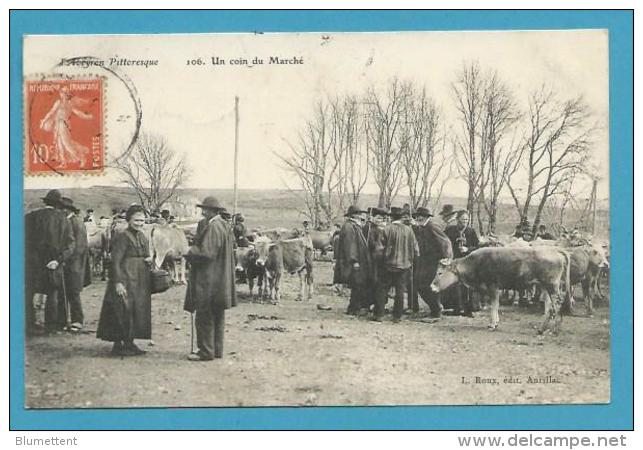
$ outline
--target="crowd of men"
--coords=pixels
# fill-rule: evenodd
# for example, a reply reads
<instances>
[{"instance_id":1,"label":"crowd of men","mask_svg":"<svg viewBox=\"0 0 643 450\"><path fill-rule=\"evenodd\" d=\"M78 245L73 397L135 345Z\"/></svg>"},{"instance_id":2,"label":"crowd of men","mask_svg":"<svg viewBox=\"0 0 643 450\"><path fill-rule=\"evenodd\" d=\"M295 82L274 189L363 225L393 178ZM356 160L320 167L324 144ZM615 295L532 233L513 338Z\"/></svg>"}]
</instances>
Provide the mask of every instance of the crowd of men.
<instances>
[{"instance_id":1,"label":"crowd of men","mask_svg":"<svg viewBox=\"0 0 643 450\"><path fill-rule=\"evenodd\" d=\"M439 214L442 219L442 224L435 222L432 213L428 208L420 207L412 214L408 205L393 207L389 211L375 207L365 211L356 206L349 207L345 215L346 220L336 233L337 237L334 242L335 267L333 283L347 285L351 290L347 314L355 315L372 310L374 321L382 321L390 289L394 290L393 322L399 322L403 314L405 298L409 309L418 311L418 293L429 306L433 317L437 318L441 316L443 308L440 298L430 290L429 285L436 273L439 261L444 258L462 257L479 247L479 239L474 229L469 226L469 213L465 210L456 211L452 205L445 205ZM472 316L473 306L467 291L463 286L457 286L450 295L454 300L453 314Z\"/></svg>"}]
</instances>

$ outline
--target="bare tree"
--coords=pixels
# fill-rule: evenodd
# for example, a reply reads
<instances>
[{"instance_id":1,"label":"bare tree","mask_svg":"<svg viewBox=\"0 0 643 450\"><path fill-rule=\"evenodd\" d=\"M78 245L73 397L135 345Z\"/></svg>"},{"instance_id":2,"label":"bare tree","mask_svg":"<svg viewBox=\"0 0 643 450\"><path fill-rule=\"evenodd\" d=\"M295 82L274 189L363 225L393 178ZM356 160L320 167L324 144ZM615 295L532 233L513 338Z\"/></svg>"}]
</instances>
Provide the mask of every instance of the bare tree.
<instances>
[{"instance_id":1,"label":"bare tree","mask_svg":"<svg viewBox=\"0 0 643 450\"><path fill-rule=\"evenodd\" d=\"M189 172L185 155L178 155L168 144L166 139L162 136L145 133L141 133L138 138L134 147L125 157L120 159L115 163L115 167L123 177L122 181L132 188L136 193L143 207L149 212L155 212L160 211L163 205L174 196L177 190L186 182Z\"/></svg>"},{"instance_id":2,"label":"bare tree","mask_svg":"<svg viewBox=\"0 0 643 450\"><path fill-rule=\"evenodd\" d=\"M320 100L315 104L312 117L306 120L305 124L299 132L295 143L287 142L291 150L291 154L287 156L277 154L288 170L296 175L303 192L308 216L312 222L313 226L318 226L322 220L322 214L326 205L324 198L324 192L327 187L328 156L332 149L334 136L331 130L331 123L328 105Z\"/></svg>"},{"instance_id":3,"label":"bare tree","mask_svg":"<svg viewBox=\"0 0 643 450\"><path fill-rule=\"evenodd\" d=\"M441 115L434 100L427 95L425 88L418 92L412 87L406 97L406 104L403 110L403 119L401 123L398 139L409 198L411 211L420 206L426 207L435 197L440 197L443 188L450 175L444 169L453 167L445 156L445 143L444 134L440 132Z\"/></svg>"},{"instance_id":4,"label":"bare tree","mask_svg":"<svg viewBox=\"0 0 643 450\"><path fill-rule=\"evenodd\" d=\"M347 193L352 204L358 204L361 193L367 183L369 175L369 146L366 138L366 121L363 120L358 99L349 95L344 101L344 110L346 126L344 159L343 157L345 180L346 185L345 192Z\"/></svg>"},{"instance_id":5,"label":"bare tree","mask_svg":"<svg viewBox=\"0 0 643 450\"><path fill-rule=\"evenodd\" d=\"M477 139L480 133L479 129L484 105L484 80L478 62L471 62L464 64L456 82L452 86L461 125L461 131L454 141L457 157L457 165L460 176L468 183L467 207L468 211L474 211L481 188L480 184L485 162L485 154L479 151Z\"/></svg>"},{"instance_id":6,"label":"bare tree","mask_svg":"<svg viewBox=\"0 0 643 450\"><path fill-rule=\"evenodd\" d=\"M574 177L576 172L583 169L588 160L591 136L596 126L591 122L591 112L581 97L569 99L562 102L556 101L553 90L542 88L530 96L526 137L524 144L525 173L518 171L508 180L507 184L515 203L519 208L521 216L527 216L532 202L536 202L536 212L533 224L533 231L537 229L544 208L550 198L561 193ZM526 187L523 202L519 198L517 178L526 179Z\"/></svg>"},{"instance_id":7,"label":"bare tree","mask_svg":"<svg viewBox=\"0 0 643 450\"><path fill-rule=\"evenodd\" d=\"M400 188L403 172L403 168L398 136L399 128L404 116L404 109L410 85L402 82L395 78L389 84L385 94L381 95L377 93L373 87L368 89L365 101L367 126L366 133L369 149L369 161L375 181L379 189L379 195L378 206L389 208Z\"/></svg>"},{"instance_id":8,"label":"bare tree","mask_svg":"<svg viewBox=\"0 0 643 450\"><path fill-rule=\"evenodd\" d=\"M291 152L288 156L277 155L285 165L288 171L296 175L301 188L306 206L306 213L315 227L332 222L345 209L347 201L357 201L366 182L368 174L363 143L360 138L360 117L358 103L354 97L336 97L326 100L320 100L316 103L312 118L306 121L294 144L288 142Z\"/></svg>"},{"instance_id":9,"label":"bare tree","mask_svg":"<svg viewBox=\"0 0 643 450\"><path fill-rule=\"evenodd\" d=\"M480 147L482 164L479 191L479 202L486 212L487 216L487 232L495 233L500 196L510 175L516 171L519 164L523 148L512 141L507 143L507 134L516 123L519 117L518 109L507 85L501 81L496 71L488 75L485 83L484 92L481 125Z\"/></svg>"}]
</instances>

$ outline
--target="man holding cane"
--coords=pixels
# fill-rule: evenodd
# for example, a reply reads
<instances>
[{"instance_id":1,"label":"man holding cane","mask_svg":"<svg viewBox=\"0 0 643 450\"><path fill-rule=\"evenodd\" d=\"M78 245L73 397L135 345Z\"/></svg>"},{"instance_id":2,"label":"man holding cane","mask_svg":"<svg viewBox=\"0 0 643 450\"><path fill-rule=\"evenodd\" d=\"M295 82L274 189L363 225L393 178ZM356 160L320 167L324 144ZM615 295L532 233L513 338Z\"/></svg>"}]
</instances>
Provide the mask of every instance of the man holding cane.
<instances>
[{"instance_id":1,"label":"man holding cane","mask_svg":"<svg viewBox=\"0 0 643 450\"><path fill-rule=\"evenodd\" d=\"M227 212L215 197L210 196L205 198L202 204L196 205L202 209L203 218L198 224L195 239L186 256L191 265L184 309L196 313L195 323L196 327L198 353L187 356L190 361L207 361L223 357L225 310L236 305L234 252L233 247L234 239L231 225L221 216Z\"/></svg>"}]
</instances>

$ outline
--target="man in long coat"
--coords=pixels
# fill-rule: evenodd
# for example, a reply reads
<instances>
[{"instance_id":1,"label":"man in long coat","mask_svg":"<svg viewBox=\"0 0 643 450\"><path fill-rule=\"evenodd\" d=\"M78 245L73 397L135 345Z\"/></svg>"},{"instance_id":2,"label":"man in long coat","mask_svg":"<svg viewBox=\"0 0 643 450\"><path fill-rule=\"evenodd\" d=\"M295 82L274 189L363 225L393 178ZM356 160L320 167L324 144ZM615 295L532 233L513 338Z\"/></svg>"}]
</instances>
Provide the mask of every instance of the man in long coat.
<instances>
[{"instance_id":1,"label":"man in long coat","mask_svg":"<svg viewBox=\"0 0 643 450\"><path fill-rule=\"evenodd\" d=\"M196 323L198 353L189 355L188 359L192 361L205 361L223 357L225 310L236 305L234 251L233 247L234 239L230 223L220 216L226 211L215 197L206 197L202 204L196 205L202 209L203 218L198 224L195 239L186 256L191 265L189 280L184 309L190 312L196 311L195 325Z\"/></svg>"},{"instance_id":2,"label":"man in long coat","mask_svg":"<svg viewBox=\"0 0 643 450\"><path fill-rule=\"evenodd\" d=\"M413 227L419 247L420 253L414 264L413 290L410 294L413 299L413 305L417 304L417 294L419 293L430 309L431 317L440 318L442 309L439 296L429 288L436 274L439 262L442 258L453 258L453 252L451 242L440 226L430 219L433 215L429 209L424 207L418 207L414 215L417 223Z\"/></svg>"},{"instance_id":3,"label":"man in long coat","mask_svg":"<svg viewBox=\"0 0 643 450\"><path fill-rule=\"evenodd\" d=\"M62 299L61 292L63 285L63 263L67 261L73 253L75 244L73 233L70 224L63 211L59 209L62 195L57 189L49 191L43 199L46 207L29 212L25 217L25 308L26 330L29 335L37 331L36 316L33 300L34 293L46 294L47 298L45 306L45 327L47 332L55 332L61 329L58 310Z\"/></svg>"},{"instance_id":4,"label":"man in long coat","mask_svg":"<svg viewBox=\"0 0 643 450\"><path fill-rule=\"evenodd\" d=\"M64 266L65 286L66 304L69 308L70 327L70 331L80 331L83 325L84 319L80 294L83 288L91 283L91 278L88 261L89 259L89 249L87 239L87 231L84 223L78 215L79 211L73 204L73 200L67 197L62 197L61 202L62 207L67 213L67 217L70 223L74 237L75 243L74 251ZM66 324L66 317L67 311L61 309L58 314L63 313L61 320L62 324Z\"/></svg>"},{"instance_id":5,"label":"man in long coat","mask_svg":"<svg viewBox=\"0 0 643 450\"><path fill-rule=\"evenodd\" d=\"M377 207L369 208L371 219L364 227L364 232L367 242L371 264L371 283L369 283L367 296L368 306L375 304L375 300L377 296L377 283L380 276L384 269L383 265L384 249L383 235L386 225L386 220L389 212L384 209Z\"/></svg>"},{"instance_id":6,"label":"man in long coat","mask_svg":"<svg viewBox=\"0 0 643 450\"><path fill-rule=\"evenodd\" d=\"M337 246L334 280L335 285L341 283L350 286L351 292L347 314L355 315L359 313L360 309L368 301L364 298L368 292L367 287L371 279L371 270L370 257L366 239L363 233L361 217L365 212L355 205L351 205L345 215L346 219L340 230Z\"/></svg>"}]
</instances>

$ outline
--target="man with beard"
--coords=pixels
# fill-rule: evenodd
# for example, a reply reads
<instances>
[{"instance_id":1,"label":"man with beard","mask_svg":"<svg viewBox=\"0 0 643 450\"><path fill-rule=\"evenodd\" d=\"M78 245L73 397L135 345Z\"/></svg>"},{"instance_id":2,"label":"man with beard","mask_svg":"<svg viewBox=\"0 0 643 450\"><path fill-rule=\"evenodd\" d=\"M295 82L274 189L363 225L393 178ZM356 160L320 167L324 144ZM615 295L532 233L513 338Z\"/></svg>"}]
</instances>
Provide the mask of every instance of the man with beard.
<instances>
[{"instance_id":1,"label":"man with beard","mask_svg":"<svg viewBox=\"0 0 643 450\"><path fill-rule=\"evenodd\" d=\"M366 238L363 233L361 217L365 212L357 206L351 204L345 215L346 219L340 231L338 239L334 278L334 284L343 283L350 287L351 291L347 314L354 315L358 314L362 305L366 304L365 296L368 292L368 284L371 280L371 265Z\"/></svg>"},{"instance_id":2,"label":"man with beard","mask_svg":"<svg viewBox=\"0 0 643 450\"><path fill-rule=\"evenodd\" d=\"M190 312L196 311L195 323L196 324L198 353L187 356L190 361L207 361L223 357L225 310L236 305L234 252L233 247L234 239L231 224L225 219L230 216L215 197L210 196L205 198L202 204L196 206L202 208L203 219L198 223L194 244L189 248L186 258L191 264L190 276L184 309Z\"/></svg>"},{"instance_id":3,"label":"man with beard","mask_svg":"<svg viewBox=\"0 0 643 450\"><path fill-rule=\"evenodd\" d=\"M479 247L479 240L477 234L473 228L469 226L469 213L465 210L459 210L456 215L456 224L450 226L445 229L445 233L449 238L452 244L454 258L460 258L465 256ZM464 315L469 317L473 317L473 308L471 296L468 289L459 282L454 289L455 302L454 315Z\"/></svg>"},{"instance_id":4,"label":"man with beard","mask_svg":"<svg viewBox=\"0 0 643 450\"><path fill-rule=\"evenodd\" d=\"M36 315L33 300L34 293L45 294L47 298L45 306L45 331L49 333L59 332L62 328L59 321L59 310L62 306L63 264L73 254L75 243L71 226L63 212L60 208L62 195L58 190L54 189L47 193L43 200L45 207L29 212L25 217L25 307L26 329L28 335L37 332Z\"/></svg>"}]
</instances>

